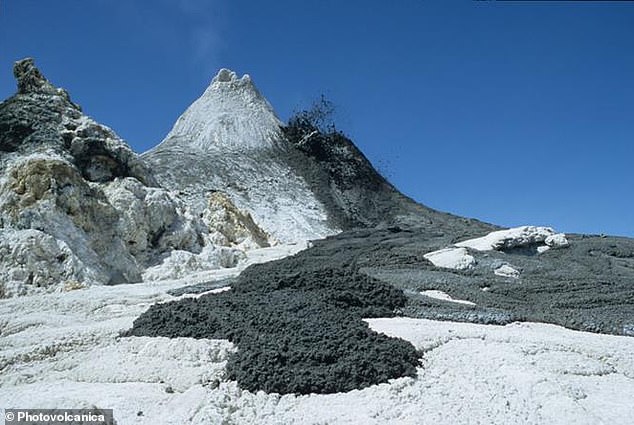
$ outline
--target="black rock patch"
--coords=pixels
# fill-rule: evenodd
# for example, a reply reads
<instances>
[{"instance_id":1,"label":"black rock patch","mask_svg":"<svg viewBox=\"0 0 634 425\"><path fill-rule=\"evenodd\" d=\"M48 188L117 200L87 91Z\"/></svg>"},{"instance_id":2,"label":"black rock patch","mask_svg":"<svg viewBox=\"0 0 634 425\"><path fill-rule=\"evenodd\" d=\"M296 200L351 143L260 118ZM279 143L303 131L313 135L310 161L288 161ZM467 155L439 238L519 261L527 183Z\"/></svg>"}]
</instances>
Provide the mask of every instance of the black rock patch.
<instances>
[{"instance_id":1,"label":"black rock patch","mask_svg":"<svg viewBox=\"0 0 634 425\"><path fill-rule=\"evenodd\" d=\"M155 305L135 321L133 327L125 336L154 336L228 339L238 345L238 352L230 359L227 367L229 379L235 379L244 390L282 393L333 393L363 388L395 378L415 375L420 356L409 342L373 332L361 318L394 316L394 311L404 306L406 298L400 290L360 273L353 267L306 270L283 266L278 268L274 262L250 267L238 279L231 291L168 303Z\"/></svg>"}]
</instances>

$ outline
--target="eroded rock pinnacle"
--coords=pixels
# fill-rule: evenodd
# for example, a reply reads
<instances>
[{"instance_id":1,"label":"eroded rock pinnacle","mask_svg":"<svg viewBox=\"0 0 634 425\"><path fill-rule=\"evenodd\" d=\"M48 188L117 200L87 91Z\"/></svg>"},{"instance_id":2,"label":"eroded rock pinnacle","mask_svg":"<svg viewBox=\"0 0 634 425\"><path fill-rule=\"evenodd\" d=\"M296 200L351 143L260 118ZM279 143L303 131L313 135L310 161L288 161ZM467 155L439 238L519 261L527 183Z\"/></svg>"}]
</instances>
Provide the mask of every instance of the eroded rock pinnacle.
<instances>
[{"instance_id":1,"label":"eroded rock pinnacle","mask_svg":"<svg viewBox=\"0 0 634 425\"><path fill-rule=\"evenodd\" d=\"M14 65L14 75L17 81L18 89L18 93L23 94L33 93L54 94L59 94L57 89L48 81L35 65L33 58L26 58L16 62Z\"/></svg>"}]
</instances>

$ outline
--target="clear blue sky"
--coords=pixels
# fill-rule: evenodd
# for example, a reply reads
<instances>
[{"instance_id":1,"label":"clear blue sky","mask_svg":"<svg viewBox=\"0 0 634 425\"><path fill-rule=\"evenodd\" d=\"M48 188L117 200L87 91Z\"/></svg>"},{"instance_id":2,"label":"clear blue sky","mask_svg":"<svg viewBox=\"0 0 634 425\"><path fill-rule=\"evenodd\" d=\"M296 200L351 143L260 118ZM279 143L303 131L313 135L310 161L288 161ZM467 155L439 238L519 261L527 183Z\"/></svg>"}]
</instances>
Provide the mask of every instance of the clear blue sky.
<instances>
[{"instance_id":1,"label":"clear blue sky","mask_svg":"<svg viewBox=\"0 0 634 425\"><path fill-rule=\"evenodd\" d=\"M563 2L376 1L112 0L5 0L0 3L0 98L9 97L15 90L11 69L13 60L32 55L52 83L67 88L87 114L112 127L139 152L158 144L187 106L201 94L219 67L229 67L240 73L249 73L282 119L323 92L339 106L338 124L402 191L430 207L505 225L536 224L551 225L561 231L634 235L634 2Z\"/></svg>"}]
</instances>

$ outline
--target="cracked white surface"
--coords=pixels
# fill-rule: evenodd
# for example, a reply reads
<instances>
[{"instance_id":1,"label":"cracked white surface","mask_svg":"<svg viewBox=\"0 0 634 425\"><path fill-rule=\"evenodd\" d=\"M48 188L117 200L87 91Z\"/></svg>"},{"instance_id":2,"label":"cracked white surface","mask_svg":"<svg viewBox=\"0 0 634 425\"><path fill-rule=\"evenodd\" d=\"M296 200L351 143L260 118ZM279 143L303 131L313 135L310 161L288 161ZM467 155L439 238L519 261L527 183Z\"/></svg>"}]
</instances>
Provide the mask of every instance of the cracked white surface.
<instances>
[{"instance_id":1,"label":"cracked white surface","mask_svg":"<svg viewBox=\"0 0 634 425\"><path fill-rule=\"evenodd\" d=\"M368 321L375 330L408 340L424 352L424 363L417 380L425 382L426 390L420 408L439 411L428 417L430 423L434 418L444 423L498 423L627 424L634 415L634 405L630 402L634 396L634 338L604 335L573 331L554 325L530 323L517 323L506 326L494 326L400 318L396 319L372 319Z\"/></svg>"}]
</instances>

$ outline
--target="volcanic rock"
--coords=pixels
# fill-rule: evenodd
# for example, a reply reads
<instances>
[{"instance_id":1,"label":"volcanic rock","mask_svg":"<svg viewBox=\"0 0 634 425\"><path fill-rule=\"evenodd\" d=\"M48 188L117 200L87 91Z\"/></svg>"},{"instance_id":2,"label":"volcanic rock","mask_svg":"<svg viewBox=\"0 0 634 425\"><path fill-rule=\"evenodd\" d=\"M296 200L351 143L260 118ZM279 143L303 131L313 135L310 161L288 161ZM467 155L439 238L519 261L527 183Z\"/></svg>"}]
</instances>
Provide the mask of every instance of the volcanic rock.
<instances>
[{"instance_id":1,"label":"volcanic rock","mask_svg":"<svg viewBox=\"0 0 634 425\"><path fill-rule=\"evenodd\" d=\"M113 284L140 281L145 268L160 265L174 249L195 256L205 253L203 264L216 267L233 263L230 247L222 251L204 247L212 244L208 227L199 216L191 213L177 195L159 187L151 170L137 154L110 129L85 116L64 90L55 88L35 66L32 58L16 62L14 70L18 87L16 94L0 104L0 246L5 254L2 259L2 277L0 294L5 297L46 290L62 290L65 281L72 280L82 284Z\"/></svg>"}]
</instances>

